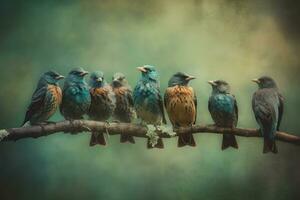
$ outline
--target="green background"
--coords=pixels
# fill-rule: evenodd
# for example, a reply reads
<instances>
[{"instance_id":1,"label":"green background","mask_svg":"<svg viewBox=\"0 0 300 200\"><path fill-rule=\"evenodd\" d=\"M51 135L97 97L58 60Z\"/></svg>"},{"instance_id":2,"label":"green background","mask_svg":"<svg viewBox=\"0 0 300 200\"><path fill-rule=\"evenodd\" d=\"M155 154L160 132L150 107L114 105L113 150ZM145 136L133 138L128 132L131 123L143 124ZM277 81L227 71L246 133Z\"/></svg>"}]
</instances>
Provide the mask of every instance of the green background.
<instances>
[{"instance_id":1,"label":"green background","mask_svg":"<svg viewBox=\"0 0 300 200\"><path fill-rule=\"evenodd\" d=\"M151 64L157 66L160 76L162 93L166 87L167 81L172 74L178 71L183 71L198 77L190 84L195 88L198 98L198 123L212 123L207 108L207 101L211 90L207 80L224 79L230 83L239 105L239 127L257 128L251 108L252 94L258 87L249 80L266 74L271 76L276 80L285 99L285 110L281 130L300 135L300 128L298 116L300 99L299 90L299 4L294 1L267 0L263 1L205 0L199 1L187 0L149 1L109 0L103 1L24 1L1 1L0 24L0 128L17 127L22 123L25 111L40 75L47 70L53 69L65 75L72 67L81 66L90 71L103 70L109 82L114 72L124 72L133 87L140 75L136 67L145 64ZM0 145L0 199L255 199L299 199L300 171L300 148L289 144L278 142L279 155L262 155L262 138L238 138L239 150L220 151L221 136L212 134L196 134L197 148L176 148L177 139L164 140L165 150L146 150L146 139L136 139L136 145L119 144L119 136L111 136L107 147L88 147L89 134L72 135L64 134L55 134L37 139L26 139L15 142L5 142ZM63 120L58 112L51 120Z\"/></svg>"}]
</instances>

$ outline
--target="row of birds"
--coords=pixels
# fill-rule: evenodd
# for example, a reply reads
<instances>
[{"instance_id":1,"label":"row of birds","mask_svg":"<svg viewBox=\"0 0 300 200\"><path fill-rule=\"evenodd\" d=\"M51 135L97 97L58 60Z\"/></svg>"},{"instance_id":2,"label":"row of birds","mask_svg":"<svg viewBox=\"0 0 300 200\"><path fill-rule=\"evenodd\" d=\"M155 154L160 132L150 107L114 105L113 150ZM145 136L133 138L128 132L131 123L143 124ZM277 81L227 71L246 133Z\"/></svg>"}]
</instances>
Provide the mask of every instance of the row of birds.
<instances>
[{"instance_id":1,"label":"row of birds","mask_svg":"<svg viewBox=\"0 0 300 200\"><path fill-rule=\"evenodd\" d=\"M111 85L105 81L103 73L99 71L91 73L88 84L84 77L89 73L81 68L76 68L70 71L65 80L63 88L61 91L58 82L65 77L56 72L50 71L43 74L32 97L31 103L28 107L23 125L28 122L32 125L47 123L47 121L56 111L58 107L66 120L83 119L83 116L87 114L91 120L106 121L112 116L116 121L130 123L137 116L144 123L154 125L157 129L162 123L166 124L166 120L164 112L164 106L174 128L191 126L196 123L197 111L197 99L193 88L189 86L189 82L196 78L185 73L179 72L175 73L170 79L163 99L160 93L158 76L158 72L154 66L146 65L136 68L141 72L141 76L136 85L133 92L122 72L114 74ZM253 96L252 107L261 132L264 139L263 153L272 152L277 154L277 148L275 142L276 131L279 129L283 111L283 100L282 96L278 91L275 81L271 77L263 76L262 78L252 80L258 84L258 89ZM238 108L236 99L230 92L229 84L225 81L221 80L207 82L212 85L212 92L208 104L208 108L216 126L221 127L233 128L237 126L238 118ZM229 147L238 148L237 140L233 134L223 134L222 150ZM186 145L197 146L192 134L180 134L178 138L178 146L181 147ZM92 146L97 144L106 145L104 134L100 132L93 132L91 135L90 145ZM131 135L121 134L120 142L126 142L135 143L134 139ZM163 141L159 139L154 147L159 148L163 148ZM152 147L148 138L148 149Z\"/></svg>"}]
</instances>

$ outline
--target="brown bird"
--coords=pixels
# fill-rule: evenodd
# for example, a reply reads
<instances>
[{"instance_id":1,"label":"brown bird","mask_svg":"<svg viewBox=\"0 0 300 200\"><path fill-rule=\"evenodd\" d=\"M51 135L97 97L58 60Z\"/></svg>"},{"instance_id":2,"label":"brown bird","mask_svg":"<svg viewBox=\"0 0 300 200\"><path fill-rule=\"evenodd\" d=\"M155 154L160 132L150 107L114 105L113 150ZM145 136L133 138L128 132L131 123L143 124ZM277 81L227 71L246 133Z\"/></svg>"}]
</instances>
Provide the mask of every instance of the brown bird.
<instances>
[{"instance_id":1,"label":"brown bird","mask_svg":"<svg viewBox=\"0 0 300 200\"><path fill-rule=\"evenodd\" d=\"M108 120L112 115L115 107L114 103L114 96L110 85L106 83L105 79L104 78L103 72L99 71L92 73L90 79L90 83L91 89L90 87L91 103L90 108L88 114L91 120L105 121ZM106 141L103 132L99 132L95 131L91 134L90 146L93 146L97 144L102 145L106 145Z\"/></svg>"},{"instance_id":2,"label":"brown bird","mask_svg":"<svg viewBox=\"0 0 300 200\"><path fill-rule=\"evenodd\" d=\"M171 77L168 83L168 87L166 90L164 98L164 103L170 120L174 128L191 126L196 123L197 111L197 100L193 88L188 86L189 81L196 78L183 73L179 72ZM192 146L196 146L196 144L192 134L183 134L179 135L178 140L178 147L180 147L188 145Z\"/></svg>"},{"instance_id":3,"label":"brown bird","mask_svg":"<svg viewBox=\"0 0 300 200\"><path fill-rule=\"evenodd\" d=\"M126 79L124 74L120 73L115 73L113 77L112 85L112 89L116 99L116 101L115 105L116 105L113 115L114 118L120 122L131 123L135 116L134 106L133 101L132 92L130 87ZM133 143L135 143L133 136L126 134L121 134L120 141L122 143L128 142Z\"/></svg>"}]
</instances>

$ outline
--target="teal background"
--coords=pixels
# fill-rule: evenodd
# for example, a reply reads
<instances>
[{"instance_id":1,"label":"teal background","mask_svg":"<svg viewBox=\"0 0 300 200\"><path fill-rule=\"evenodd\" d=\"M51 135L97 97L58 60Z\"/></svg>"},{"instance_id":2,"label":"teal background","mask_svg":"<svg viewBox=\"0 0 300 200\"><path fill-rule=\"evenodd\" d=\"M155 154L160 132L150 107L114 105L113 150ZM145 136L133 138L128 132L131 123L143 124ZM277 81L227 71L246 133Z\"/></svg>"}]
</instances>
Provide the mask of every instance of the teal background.
<instances>
[{"instance_id":1,"label":"teal background","mask_svg":"<svg viewBox=\"0 0 300 200\"><path fill-rule=\"evenodd\" d=\"M46 71L52 69L66 75L71 68L81 66L90 71L103 70L108 81L114 73L120 71L126 74L130 84L134 86L139 76L136 67L145 64L157 65L160 75L162 93L171 75L178 71L183 71L198 77L191 83L198 95L198 123L213 123L206 108L211 89L207 80L223 79L230 83L239 105L239 127L257 128L251 108L252 94L258 87L249 80L266 74L271 76L276 80L285 99L286 106L281 130L300 135L300 128L298 116L300 99L299 90L299 3L295 1L268 0L264 1L204 0L200 1L192 0L181 1L177 0L151 1L108 0L101 1L1 1L0 6L0 128L18 127L22 122L25 112L40 75ZM88 147L89 134L68 135L59 133L38 139L24 139L17 142L6 142L0 144L0 199L224 199L299 199L300 171L300 148L289 144L278 142L279 155L262 155L262 138L238 138L239 150L231 150L221 151L221 136L212 134L195 134L197 148L176 148L177 139L164 140L165 150L147 150L145 139L136 139L136 145L119 144L119 136L109 136L109 145L105 147ZM63 120L58 112L51 120Z\"/></svg>"}]
</instances>

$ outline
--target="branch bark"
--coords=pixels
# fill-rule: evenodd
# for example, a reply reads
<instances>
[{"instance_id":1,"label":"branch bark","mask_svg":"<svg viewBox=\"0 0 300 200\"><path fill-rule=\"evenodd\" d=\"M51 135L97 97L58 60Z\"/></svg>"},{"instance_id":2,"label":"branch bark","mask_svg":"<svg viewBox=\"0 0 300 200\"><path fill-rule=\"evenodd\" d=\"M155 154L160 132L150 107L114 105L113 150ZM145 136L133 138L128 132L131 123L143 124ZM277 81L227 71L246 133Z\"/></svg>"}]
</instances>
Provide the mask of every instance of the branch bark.
<instances>
[{"instance_id":1,"label":"branch bark","mask_svg":"<svg viewBox=\"0 0 300 200\"><path fill-rule=\"evenodd\" d=\"M147 133L147 127L142 125L126 123L109 123L96 121L86 120L75 120L73 121L65 121L38 126L32 126L6 129L0 130L0 141L16 141L20 139L27 138L36 138L53 134L60 132L71 133L87 132L96 131L107 132L111 135L124 134L129 134L136 137L148 138ZM258 129L238 128L231 129L229 128L222 128L213 126L205 125L195 125L191 127L181 128L177 129L175 135L171 135L166 132L160 132L158 136L162 138L169 138L178 136L178 134L190 133L194 134L199 133L205 133L220 134L229 133L237 136L246 137L262 137ZM288 143L300 146L300 137L295 135L279 131L278 130L276 137L277 140Z\"/></svg>"}]
</instances>

